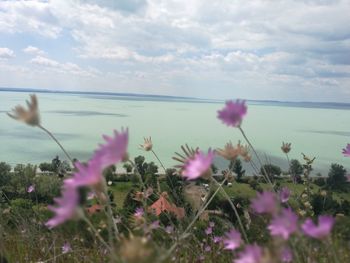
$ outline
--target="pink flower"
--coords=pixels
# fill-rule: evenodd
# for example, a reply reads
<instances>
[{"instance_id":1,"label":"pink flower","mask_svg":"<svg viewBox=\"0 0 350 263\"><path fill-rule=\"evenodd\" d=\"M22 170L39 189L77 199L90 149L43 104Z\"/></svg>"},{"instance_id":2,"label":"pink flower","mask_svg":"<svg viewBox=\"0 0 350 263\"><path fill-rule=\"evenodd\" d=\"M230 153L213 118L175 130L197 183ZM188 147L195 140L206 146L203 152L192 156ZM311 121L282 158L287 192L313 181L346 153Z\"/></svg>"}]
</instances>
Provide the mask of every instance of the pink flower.
<instances>
[{"instance_id":1,"label":"pink flower","mask_svg":"<svg viewBox=\"0 0 350 263\"><path fill-rule=\"evenodd\" d=\"M235 260L234 259L234 263L260 263L262 258L262 250L258 245L254 244L255 245L247 245L243 251L239 253L239 258Z\"/></svg>"},{"instance_id":2,"label":"pink flower","mask_svg":"<svg viewBox=\"0 0 350 263\"><path fill-rule=\"evenodd\" d=\"M311 219L307 219L303 225L301 227L304 233L307 235L316 239L322 239L328 236L330 233L332 229L335 222L335 219L331 216L325 215L323 216L319 216L318 221L318 226L315 225Z\"/></svg>"},{"instance_id":3,"label":"pink flower","mask_svg":"<svg viewBox=\"0 0 350 263\"><path fill-rule=\"evenodd\" d=\"M196 152L193 157L188 158L183 166L182 175L183 176L190 180L196 179L210 172L211 166L214 157L214 153L210 148L207 155L206 155L201 151Z\"/></svg>"},{"instance_id":4,"label":"pink flower","mask_svg":"<svg viewBox=\"0 0 350 263\"><path fill-rule=\"evenodd\" d=\"M155 221L150 224L150 228L151 230L158 229L160 226L160 222L161 221L157 220Z\"/></svg>"},{"instance_id":5,"label":"pink flower","mask_svg":"<svg viewBox=\"0 0 350 263\"><path fill-rule=\"evenodd\" d=\"M72 251L71 245L67 242L62 246L62 253L64 254L68 253Z\"/></svg>"},{"instance_id":6,"label":"pink flower","mask_svg":"<svg viewBox=\"0 0 350 263\"><path fill-rule=\"evenodd\" d=\"M223 240L225 248L225 249L230 250L234 250L241 246L241 242L242 244L241 234L237 231L234 228L227 233L226 234L224 239Z\"/></svg>"},{"instance_id":7,"label":"pink flower","mask_svg":"<svg viewBox=\"0 0 350 263\"><path fill-rule=\"evenodd\" d=\"M222 241L222 237L216 236L214 236L213 241L214 243L218 243Z\"/></svg>"},{"instance_id":8,"label":"pink flower","mask_svg":"<svg viewBox=\"0 0 350 263\"><path fill-rule=\"evenodd\" d=\"M143 217L144 213L144 209L140 207L138 208L136 208L134 215L136 218L140 218Z\"/></svg>"},{"instance_id":9,"label":"pink flower","mask_svg":"<svg viewBox=\"0 0 350 263\"><path fill-rule=\"evenodd\" d=\"M280 257L282 262L286 262L287 263L292 262L293 258L293 255L291 249L288 247L284 247L281 251Z\"/></svg>"},{"instance_id":10,"label":"pink flower","mask_svg":"<svg viewBox=\"0 0 350 263\"><path fill-rule=\"evenodd\" d=\"M168 226L165 228L165 232L168 234L172 234L174 231L174 230L173 226Z\"/></svg>"},{"instance_id":11,"label":"pink flower","mask_svg":"<svg viewBox=\"0 0 350 263\"><path fill-rule=\"evenodd\" d=\"M280 215L274 217L269 226L268 227L272 236L281 236L284 240L288 240L290 235L296 231L297 229L298 216L289 208L287 209L283 209Z\"/></svg>"},{"instance_id":12,"label":"pink flower","mask_svg":"<svg viewBox=\"0 0 350 263\"><path fill-rule=\"evenodd\" d=\"M120 133L115 130L114 133L114 137L110 137L105 135L103 137L106 142L106 144L104 144L100 145L99 149L95 151L95 153L93 159L98 159L100 162L103 169L117 163L121 161L125 158L127 154L128 136L128 129L124 130L122 129Z\"/></svg>"},{"instance_id":13,"label":"pink flower","mask_svg":"<svg viewBox=\"0 0 350 263\"><path fill-rule=\"evenodd\" d=\"M258 193L256 198L252 200L251 207L255 212L260 214L265 213L269 213L274 214L276 210L276 204L277 206L276 198L275 194L271 192L267 191L265 191L261 193Z\"/></svg>"},{"instance_id":14,"label":"pink flower","mask_svg":"<svg viewBox=\"0 0 350 263\"><path fill-rule=\"evenodd\" d=\"M35 186L34 185L30 185L27 190L28 193L31 193L35 191Z\"/></svg>"},{"instance_id":15,"label":"pink flower","mask_svg":"<svg viewBox=\"0 0 350 263\"><path fill-rule=\"evenodd\" d=\"M289 199L291 193L289 189L290 188L284 187L283 187L279 193L280 200L282 203L286 203Z\"/></svg>"},{"instance_id":16,"label":"pink flower","mask_svg":"<svg viewBox=\"0 0 350 263\"><path fill-rule=\"evenodd\" d=\"M55 202L58 206L49 206L48 209L55 213L55 216L48 221L45 225L49 228L51 229L71 219L76 215L77 209L79 202L79 194L77 190L74 186L64 184L62 192L62 196L59 198L55 198Z\"/></svg>"},{"instance_id":17,"label":"pink flower","mask_svg":"<svg viewBox=\"0 0 350 263\"><path fill-rule=\"evenodd\" d=\"M247 111L247 106L246 106L244 101L240 102L238 99L236 102L230 101L226 101L226 105L223 109L218 111L218 118L224 122L222 123L224 123L229 126L236 127L240 126L241 123L244 116L246 115Z\"/></svg>"},{"instance_id":18,"label":"pink flower","mask_svg":"<svg viewBox=\"0 0 350 263\"><path fill-rule=\"evenodd\" d=\"M205 231L206 235L208 235L212 234L212 229L213 231L212 227L208 227Z\"/></svg>"},{"instance_id":19,"label":"pink flower","mask_svg":"<svg viewBox=\"0 0 350 263\"><path fill-rule=\"evenodd\" d=\"M73 177L65 180L65 184L75 186L73 187L91 186L95 186L101 183L102 179L103 179L101 163L99 159L91 159L86 165L81 163L77 161L75 165L78 171L74 173Z\"/></svg>"},{"instance_id":20,"label":"pink flower","mask_svg":"<svg viewBox=\"0 0 350 263\"><path fill-rule=\"evenodd\" d=\"M342 153L345 155L343 156L350 157L350 144L347 144L346 148L344 148Z\"/></svg>"}]
</instances>

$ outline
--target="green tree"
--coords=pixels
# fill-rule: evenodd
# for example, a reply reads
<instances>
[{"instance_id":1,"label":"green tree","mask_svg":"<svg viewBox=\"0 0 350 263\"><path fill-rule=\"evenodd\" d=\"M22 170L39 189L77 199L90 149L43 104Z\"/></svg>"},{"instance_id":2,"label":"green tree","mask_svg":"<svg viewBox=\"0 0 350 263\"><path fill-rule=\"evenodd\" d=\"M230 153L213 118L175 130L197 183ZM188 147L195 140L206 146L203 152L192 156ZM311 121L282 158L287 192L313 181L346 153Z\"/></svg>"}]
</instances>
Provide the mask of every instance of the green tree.
<instances>
[{"instance_id":1,"label":"green tree","mask_svg":"<svg viewBox=\"0 0 350 263\"><path fill-rule=\"evenodd\" d=\"M347 185L346 170L342 165L337 164L333 163L331 166L329 173L328 172L327 187L330 189L343 191L345 190Z\"/></svg>"},{"instance_id":2,"label":"green tree","mask_svg":"<svg viewBox=\"0 0 350 263\"><path fill-rule=\"evenodd\" d=\"M40 162L39 167L42 172L53 172L53 168L52 163L48 163L44 162L45 163L41 163Z\"/></svg>"},{"instance_id":3,"label":"green tree","mask_svg":"<svg viewBox=\"0 0 350 263\"><path fill-rule=\"evenodd\" d=\"M0 187L5 186L9 183L10 179L10 175L11 167L10 165L4 162L0 162Z\"/></svg>"},{"instance_id":4,"label":"green tree","mask_svg":"<svg viewBox=\"0 0 350 263\"><path fill-rule=\"evenodd\" d=\"M279 176L282 173L281 168L275 165L271 164L266 164L261 167L260 172L261 174L265 174L265 170L271 181L273 181L275 176Z\"/></svg>"},{"instance_id":5,"label":"green tree","mask_svg":"<svg viewBox=\"0 0 350 263\"><path fill-rule=\"evenodd\" d=\"M127 163L125 163L124 162L123 167L126 171L127 173L131 173L132 172L132 168L131 164Z\"/></svg>"},{"instance_id":6,"label":"green tree","mask_svg":"<svg viewBox=\"0 0 350 263\"><path fill-rule=\"evenodd\" d=\"M52 163L52 171L56 173L58 173L59 168L61 164L61 159L60 161L59 156L57 156L52 160L51 165Z\"/></svg>"},{"instance_id":7,"label":"green tree","mask_svg":"<svg viewBox=\"0 0 350 263\"><path fill-rule=\"evenodd\" d=\"M242 163L240 159L236 159L235 161L231 161L229 165L230 170L232 170L237 176L237 182L240 182L245 174L245 170L243 170L243 168Z\"/></svg>"}]
</instances>

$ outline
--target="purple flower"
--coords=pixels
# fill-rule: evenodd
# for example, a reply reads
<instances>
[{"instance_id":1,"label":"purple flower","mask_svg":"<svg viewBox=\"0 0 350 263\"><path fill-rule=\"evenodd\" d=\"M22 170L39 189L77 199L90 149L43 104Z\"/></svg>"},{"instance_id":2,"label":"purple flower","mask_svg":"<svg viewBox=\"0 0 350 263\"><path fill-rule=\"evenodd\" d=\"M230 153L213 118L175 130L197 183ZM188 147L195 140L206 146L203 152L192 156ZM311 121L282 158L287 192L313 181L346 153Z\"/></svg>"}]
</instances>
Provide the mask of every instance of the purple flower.
<instances>
[{"instance_id":1,"label":"purple flower","mask_svg":"<svg viewBox=\"0 0 350 263\"><path fill-rule=\"evenodd\" d=\"M65 184L63 187L62 194L61 198L56 198L54 199L57 205L58 206L49 206L48 208L55 213L55 216L45 223L46 226L51 229L71 219L75 216L77 211L77 207L79 203L79 196L78 192L76 188L70 185Z\"/></svg>"},{"instance_id":2,"label":"purple flower","mask_svg":"<svg viewBox=\"0 0 350 263\"><path fill-rule=\"evenodd\" d=\"M280 200L282 203L286 203L289 199L291 193L289 189L290 188L284 187L283 187L279 193Z\"/></svg>"},{"instance_id":3,"label":"purple flower","mask_svg":"<svg viewBox=\"0 0 350 263\"><path fill-rule=\"evenodd\" d=\"M68 253L72 251L71 245L67 242L66 241L62 247L62 253L64 254Z\"/></svg>"},{"instance_id":4,"label":"purple flower","mask_svg":"<svg viewBox=\"0 0 350 263\"><path fill-rule=\"evenodd\" d=\"M182 172L182 176L183 176L190 180L196 179L210 172L214 156L214 152L209 149L207 156L206 154L200 151L196 153L193 157L187 159L184 165Z\"/></svg>"},{"instance_id":5,"label":"purple flower","mask_svg":"<svg viewBox=\"0 0 350 263\"><path fill-rule=\"evenodd\" d=\"M230 250L234 250L241 246L241 242L242 244L241 234L237 231L234 228L227 233L226 234L224 239L223 240L225 247L225 249Z\"/></svg>"},{"instance_id":6,"label":"purple flower","mask_svg":"<svg viewBox=\"0 0 350 263\"><path fill-rule=\"evenodd\" d=\"M284 247L281 251L280 257L282 262L286 262L287 263L292 262L293 258L293 254L290 248L288 247Z\"/></svg>"},{"instance_id":7,"label":"purple flower","mask_svg":"<svg viewBox=\"0 0 350 263\"><path fill-rule=\"evenodd\" d=\"M218 111L218 118L224 122L222 123L224 123L229 126L236 127L240 126L241 123L244 116L246 115L247 111L247 106L246 106L244 101L240 101L238 100L235 102L231 101L227 101L225 106L223 109Z\"/></svg>"},{"instance_id":8,"label":"purple flower","mask_svg":"<svg viewBox=\"0 0 350 263\"><path fill-rule=\"evenodd\" d=\"M103 177L102 173L103 169L101 166L101 164L100 160L96 159L91 159L86 165L81 163L77 161L75 165L78 171L74 173L73 177L65 180L65 184L75 186L73 187L91 186L95 186L101 183Z\"/></svg>"},{"instance_id":9,"label":"purple flower","mask_svg":"<svg viewBox=\"0 0 350 263\"><path fill-rule=\"evenodd\" d=\"M234 259L234 263L257 263L261 262L262 256L262 250L258 245L254 244L255 245L247 245L243 251L239 253L239 258L235 260Z\"/></svg>"},{"instance_id":10,"label":"purple flower","mask_svg":"<svg viewBox=\"0 0 350 263\"><path fill-rule=\"evenodd\" d=\"M213 231L212 227L208 227L205 231L206 235L208 235L212 234L212 229Z\"/></svg>"},{"instance_id":11,"label":"purple flower","mask_svg":"<svg viewBox=\"0 0 350 263\"><path fill-rule=\"evenodd\" d=\"M214 236L213 241L214 243L218 243L222 241L222 237L216 236Z\"/></svg>"},{"instance_id":12,"label":"purple flower","mask_svg":"<svg viewBox=\"0 0 350 263\"><path fill-rule=\"evenodd\" d=\"M27 192L30 193L34 192L35 190L35 186L33 185L31 185L27 188Z\"/></svg>"},{"instance_id":13,"label":"purple flower","mask_svg":"<svg viewBox=\"0 0 350 263\"><path fill-rule=\"evenodd\" d=\"M316 239L322 239L328 236L330 233L332 229L335 222L335 219L331 216L325 215L323 216L319 216L318 221L318 226L315 225L311 219L307 219L303 225L301 227L304 233L307 235Z\"/></svg>"},{"instance_id":14,"label":"purple flower","mask_svg":"<svg viewBox=\"0 0 350 263\"><path fill-rule=\"evenodd\" d=\"M276 204L277 206L276 198L275 194L271 192L267 191L263 191L265 192L259 193L257 194L256 198L252 200L251 207L255 212L260 214L263 213L269 213L274 214L276 210Z\"/></svg>"},{"instance_id":15,"label":"purple flower","mask_svg":"<svg viewBox=\"0 0 350 263\"><path fill-rule=\"evenodd\" d=\"M347 182L350 182L350 174L349 174L347 175L346 176Z\"/></svg>"},{"instance_id":16,"label":"purple flower","mask_svg":"<svg viewBox=\"0 0 350 263\"><path fill-rule=\"evenodd\" d=\"M210 252L211 251L211 247L208 245L206 245L204 249L205 252Z\"/></svg>"},{"instance_id":17,"label":"purple flower","mask_svg":"<svg viewBox=\"0 0 350 263\"><path fill-rule=\"evenodd\" d=\"M298 218L296 214L289 208L287 209L283 209L280 215L274 217L268 227L272 236L281 236L284 240L288 240L289 236L297 230L297 226Z\"/></svg>"},{"instance_id":18,"label":"purple flower","mask_svg":"<svg viewBox=\"0 0 350 263\"><path fill-rule=\"evenodd\" d=\"M343 156L350 157L350 144L347 144L346 148L344 148L342 153L345 155Z\"/></svg>"},{"instance_id":19,"label":"purple flower","mask_svg":"<svg viewBox=\"0 0 350 263\"><path fill-rule=\"evenodd\" d=\"M215 224L215 222L209 222L209 227L214 228Z\"/></svg>"},{"instance_id":20,"label":"purple flower","mask_svg":"<svg viewBox=\"0 0 350 263\"><path fill-rule=\"evenodd\" d=\"M99 149L95 151L95 153L93 159L98 159L100 162L103 169L109 166L117 163L121 161L125 158L127 154L128 136L128 129L124 130L122 129L120 133L116 131L114 131L114 137L110 137L105 135L103 137L106 142L106 144L104 144L100 145Z\"/></svg>"},{"instance_id":21,"label":"purple flower","mask_svg":"<svg viewBox=\"0 0 350 263\"><path fill-rule=\"evenodd\" d=\"M160 222L161 221L157 220L155 221L150 224L150 228L151 230L158 229L160 226Z\"/></svg>"},{"instance_id":22,"label":"purple flower","mask_svg":"<svg viewBox=\"0 0 350 263\"><path fill-rule=\"evenodd\" d=\"M165 228L165 232L169 234L172 234L174 230L173 226L168 226Z\"/></svg>"},{"instance_id":23,"label":"purple flower","mask_svg":"<svg viewBox=\"0 0 350 263\"><path fill-rule=\"evenodd\" d=\"M144 213L144 209L140 207L138 208L136 208L134 215L136 218L140 218L143 217Z\"/></svg>"}]
</instances>

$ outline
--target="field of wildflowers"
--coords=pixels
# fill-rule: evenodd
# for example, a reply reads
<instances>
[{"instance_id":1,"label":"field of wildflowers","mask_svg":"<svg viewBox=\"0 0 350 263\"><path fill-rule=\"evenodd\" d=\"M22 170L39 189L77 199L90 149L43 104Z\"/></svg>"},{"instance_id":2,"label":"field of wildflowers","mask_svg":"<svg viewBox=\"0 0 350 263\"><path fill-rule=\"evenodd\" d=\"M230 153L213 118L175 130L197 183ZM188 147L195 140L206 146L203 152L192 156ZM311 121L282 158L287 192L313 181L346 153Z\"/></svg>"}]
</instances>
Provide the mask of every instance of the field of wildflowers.
<instances>
[{"instance_id":1,"label":"field of wildflowers","mask_svg":"<svg viewBox=\"0 0 350 263\"><path fill-rule=\"evenodd\" d=\"M123 127L109 136L103 135L104 143L98 146L86 163L74 160L50 131L41 124L37 97L32 95L27 109L18 105L9 116L46 132L58 145L71 163L73 171L62 178L50 179L48 185L55 184L60 187L60 193L49 206L39 200L35 174L28 178L23 196L29 196L34 204L28 203L25 198L13 200L7 187L2 187L1 191L0 262L219 262L252 263L296 262L301 263L318 262L350 262L349 244L350 238L349 209L342 206L338 212L327 213L328 197L334 190L321 189L316 193L313 180L310 176L314 159L304 155L303 178L298 178L290 168L287 179L292 187L282 186L263 162L243 129L242 123L247 114L247 106L244 101L228 101L218 113L218 118L226 125L234 129L239 129L246 144L228 142L223 148L203 150L186 145L181 147L182 153L175 153L174 159L178 162L176 169L166 169L156 153L151 138L146 138L140 148L154 155L166 172L165 179L148 171L152 165L141 166L128 155L129 130ZM219 177L214 175L213 161L216 154L229 161L233 167L240 158L253 168L256 174L253 198L247 200L229 193L227 185L232 183L237 177L229 167ZM126 176L133 178L133 187L126 197L123 208L116 206L110 180L106 177L106 170L115 165L130 167L132 172ZM183 196L187 186L199 188L203 182L208 186L196 207ZM345 194L349 196L349 177L344 174L338 178L345 187ZM291 143L283 143L281 149L289 161L288 154L291 149ZM315 195L321 198L321 212L315 213ZM345 158L350 157L350 143L342 151ZM303 191L296 194L294 187L300 180Z\"/></svg>"}]
</instances>

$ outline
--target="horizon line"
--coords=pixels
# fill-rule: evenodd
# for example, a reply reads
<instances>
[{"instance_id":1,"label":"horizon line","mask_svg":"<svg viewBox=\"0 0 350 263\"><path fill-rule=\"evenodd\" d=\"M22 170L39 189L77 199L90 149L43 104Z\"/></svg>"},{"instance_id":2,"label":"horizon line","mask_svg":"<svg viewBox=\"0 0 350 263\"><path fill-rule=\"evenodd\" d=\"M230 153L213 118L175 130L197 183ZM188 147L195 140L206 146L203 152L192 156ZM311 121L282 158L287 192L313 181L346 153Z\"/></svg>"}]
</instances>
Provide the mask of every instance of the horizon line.
<instances>
[{"instance_id":1,"label":"horizon line","mask_svg":"<svg viewBox=\"0 0 350 263\"><path fill-rule=\"evenodd\" d=\"M224 102L228 100L222 99L201 98L195 97L191 97L170 95L150 94L135 93L119 92L97 91L89 91L67 90L68 91L34 88L22 88L4 87L0 87L0 92L25 92L46 93L69 94L75 94L98 95L103 95L122 96L141 97L158 98L177 99L188 100L192 100L204 102ZM290 103L301 104L305 103L310 104L326 104L341 105L346 106L344 105L350 106L350 102L343 102L321 101L289 101L285 100L251 99L239 99L249 102L258 102L281 103Z\"/></svg>"}]
</instances>

